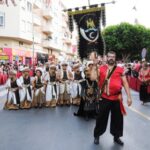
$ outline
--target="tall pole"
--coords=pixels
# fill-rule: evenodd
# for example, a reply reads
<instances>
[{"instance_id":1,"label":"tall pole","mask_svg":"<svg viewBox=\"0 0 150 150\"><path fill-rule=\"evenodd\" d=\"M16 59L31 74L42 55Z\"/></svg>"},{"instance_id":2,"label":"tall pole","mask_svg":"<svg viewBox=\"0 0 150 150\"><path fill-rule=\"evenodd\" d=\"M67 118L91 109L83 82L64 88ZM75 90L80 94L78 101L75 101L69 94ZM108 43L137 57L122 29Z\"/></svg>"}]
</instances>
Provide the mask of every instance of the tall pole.
<instances>
[{"instance_id":1,"label":"tall pole","mask_svg":"<svg viewBox=\"0 0 150 150\"><path fill-rule=\"evenodd\" d=\"M34 16L33 11L34 7L33 6L36 1L37 0L33 0L32 7L32 68L34 68L34 58L35 44L35 38L34 33L35 35L34 28Z\"/></svg>"},{"instance_id":2,"label":"tall pole","mask_svg":"<svg viewBox=\"0 0 150 150\"><path fill-rule=\"evenodd\" d=\"M88 0L88 4L90 7L90 0Z\"/></svg>"}]
</instances>

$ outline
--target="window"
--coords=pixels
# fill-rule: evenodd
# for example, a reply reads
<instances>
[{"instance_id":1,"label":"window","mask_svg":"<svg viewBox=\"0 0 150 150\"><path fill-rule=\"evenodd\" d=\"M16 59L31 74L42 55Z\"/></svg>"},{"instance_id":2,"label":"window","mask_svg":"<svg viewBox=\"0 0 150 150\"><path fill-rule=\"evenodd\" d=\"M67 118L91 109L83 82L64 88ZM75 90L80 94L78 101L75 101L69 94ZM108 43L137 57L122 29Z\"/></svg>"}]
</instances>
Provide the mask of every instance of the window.
<instances>
[{"instance_id":1,"label":"window","mask_svg":"<svg viewBox=\"0 0 150 150\"><path fill-rule=\"evenodd\" d=\"M0 13L0 27L4 27L5 23L5 13L1 12Z\"/></svg>"},{"instance_id":2,"label":"window","mask_svg":"<svg viewBox=\"0 0 150 150\"><path fill-rule=\"evenodd\" d=\"M22 31L25 32L26 31L26 27L25 20L22 20L21 25Z\"/></svg>"},{"instance_id":3,"label":"window","mask_svg":"<svg viewBox=\"0 0 150 150\"><path fill-rule=\"evenodd\" d=\"M30 13L32 10L32 4L29 2L27 2L27 9Z\"/></svg>"}]
</instances>

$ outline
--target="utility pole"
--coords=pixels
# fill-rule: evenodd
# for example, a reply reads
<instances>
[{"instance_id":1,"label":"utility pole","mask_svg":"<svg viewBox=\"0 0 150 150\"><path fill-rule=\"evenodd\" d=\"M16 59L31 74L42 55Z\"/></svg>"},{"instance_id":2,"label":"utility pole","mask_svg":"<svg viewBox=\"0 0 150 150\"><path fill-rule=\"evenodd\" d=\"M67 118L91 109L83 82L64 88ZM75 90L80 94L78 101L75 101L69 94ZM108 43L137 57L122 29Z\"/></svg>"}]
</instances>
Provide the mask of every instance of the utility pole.
<instances>
[{"instance_id":1,"label":"utility pole","mask_svg":"<svg viewBox=\"0 0 150 150\"><path fill-rule=\"evenodd\" d=\"M88 0L88 4L90 7L90 0Z\"/></svg>"}]
</instances>

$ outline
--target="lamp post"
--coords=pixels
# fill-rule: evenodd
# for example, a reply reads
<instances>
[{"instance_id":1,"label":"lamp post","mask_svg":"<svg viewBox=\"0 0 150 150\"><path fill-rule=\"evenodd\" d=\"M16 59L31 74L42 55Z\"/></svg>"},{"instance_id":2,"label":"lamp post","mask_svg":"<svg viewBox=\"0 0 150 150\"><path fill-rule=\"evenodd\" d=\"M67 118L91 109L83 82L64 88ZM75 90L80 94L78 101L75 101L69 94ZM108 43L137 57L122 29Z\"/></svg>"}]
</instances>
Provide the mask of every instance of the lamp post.
<instances>
[{"instance_id":1,"label":"lamp post","mask_svg":"<svg viewBox=\"0 0 150 150\"><path fill-rule=\"evenodd\" d=\"M88 0L88 4L90 7L90 0Z\"/></svg>"},{"instance_id":2,"label":"lamp post","mask_svg":"<svg viewBox=\"0 0 150 150\"><path fill-rule=\"evenodd\" d=\"M35 49L34 44L34 29L33 18L34 20L33 15L33 11L32 14L32 65L34 69L34 47Z\"/></svg>"}]
</instances>

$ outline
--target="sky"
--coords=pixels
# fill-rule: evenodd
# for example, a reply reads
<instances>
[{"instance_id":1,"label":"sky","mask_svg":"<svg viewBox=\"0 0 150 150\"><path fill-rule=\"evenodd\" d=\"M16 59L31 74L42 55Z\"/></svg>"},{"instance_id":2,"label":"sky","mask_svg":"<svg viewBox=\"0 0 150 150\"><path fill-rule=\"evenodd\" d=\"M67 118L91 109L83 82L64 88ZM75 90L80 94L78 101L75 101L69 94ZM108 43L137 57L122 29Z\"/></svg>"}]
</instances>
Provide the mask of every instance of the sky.
<instances>
[{"instance_id":1,"label":"sky","mask_svg":"<svg viewBox=\"0 0 150 150\"><path fill-rule=\"evenodd\" d=\"M150 0L114 0L117 2L114 4L107 4L106 7L106 24L107 26L112 25L118 24L122 22L128 22L134 24L136 18L138 21L138 23L143 25L149 28L150 28ZM81 6L88 6L88 0L62 0L68 9L69 8L73 8ZM99 4L105 2L110 2L113 0L90 0L90 3L93 4ZM135 6L136 8L136 10L132 8Z\"/></svg>"}]
</instances>

